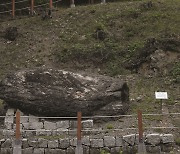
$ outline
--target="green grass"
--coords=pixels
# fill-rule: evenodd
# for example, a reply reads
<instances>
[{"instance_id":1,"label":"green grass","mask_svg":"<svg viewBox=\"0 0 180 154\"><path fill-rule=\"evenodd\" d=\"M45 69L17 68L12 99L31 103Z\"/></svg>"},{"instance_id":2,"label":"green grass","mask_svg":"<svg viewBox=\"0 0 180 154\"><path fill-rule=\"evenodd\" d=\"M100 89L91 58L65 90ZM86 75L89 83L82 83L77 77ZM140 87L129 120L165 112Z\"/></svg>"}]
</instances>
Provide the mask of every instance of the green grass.
<instances>
[{"instance_id":1,"label":"green grass","mask_svg":"<svg viewBox=\"0 0 180 154\"><path fill-rule=\"evenodd\" d=\"M114 126L111 124L109 124L105 127L108 129L114 129Z\"/></svg>"},{"instance_id":2,"label":"green grass","mask_svg":"<svg viewBox=\"0 0 180 154\"><path fill-rule=\"evenodd\" d=\"M153 130L156 132L162 134L163 133L163 129L159 128Z\"/></svg>"},{"instance_id":3,"label":"green grass","mask_svg":"<svg viewBox=\"0 0 180 154\"><path fill-rule=\"evenodd\" d=\"M180 137L178 138L176 138L175 141L176 145L180 146Z\"/></svg>"},{"instance_id":4,"label":"green grass","mask_svg":"<svg viewBox=\"0 0 180 154\"><path fill-rule=\"evenodd\" d=\"M162 116L143 116L143 118L151 121L158 121L156 122L162 121Z\"/></svg>"},{"instance_id":5,"label":"green grass","mask_svg":"<svg viewBox=\"0 0 180 154\"><path fill-rule=\"evenodd\" d=\"M100 152L100 154L110 154L110 153L103 149L101 149Z\"/></svg>"},{"instance_id":6,"label":"green grass","mask_svg":"<svg viewBox=\"0 0 180 154\"><path fill-rule=\"evenodd\" d=\"M3 100L0 99L0 115L3 115L4 113L4 105Z\"/></svg>"},{"instance_id":7,"label":"green grass","mask_svg":"<svg viewBox=\"0 0 180 154\"><path fill-rule=\"evenodd\" d=\"M18 68L27 67L41 66L48 63L52 63L57 66L66 63L66 65L74 68L79 66L79 64L83 64L83 68L96 67L101 67L101 73L105 73L113 76L121 74L127 74L131 71L124 67L127 62L132 60L144 46L146 42L149 38L155 38L158 40L172 36L176 38L178 37L180 31L178 22L180 22L178 14L180 3L178 0L172 0L170 3L169 0L162 0L160 1L154 0L150 9L143 6L146 5L147 1L122 1L114 3L108 3L105 5L95 4L97 5L78 6L72 9L62 9L60 8L58 12L54 12L52 19L43 21L40 17L35 17L19 19L6 22L3 22L0 27L3 31L8 23L9 26L17 26L20 34L16 41L9 44L1 44L2 48L0 50L1 56L0 60L1 68L0 75L5 73L8 70L13 70ZM105 38L102 40L96 39L96 33L97 29L101 29L105 34ZM5 53L3 48L7 48ZM174 70L172 74L177 74ZM13 59L13 65L11 62Z\"/></svg>"},{"instance_id":8,"label":"green grass","mask_svg":"<svg viewBox=\"0 0 180 154\"><path fill-rule=\"evenodd\" d=\"M171 74L174 78L174 82L176 83L180 83L180 62L176 62L173 67L171 71Z\"/></svg>"},{"instance_id":9,"label":"green grass","mask_svg":"<svg viewBox=\"0 0 180 154\"><path fill-rule=\"evenodd\" d=\"M2 108L3 104L3 100L0 99L0 108Z\"/></svg>"}]
</instances>

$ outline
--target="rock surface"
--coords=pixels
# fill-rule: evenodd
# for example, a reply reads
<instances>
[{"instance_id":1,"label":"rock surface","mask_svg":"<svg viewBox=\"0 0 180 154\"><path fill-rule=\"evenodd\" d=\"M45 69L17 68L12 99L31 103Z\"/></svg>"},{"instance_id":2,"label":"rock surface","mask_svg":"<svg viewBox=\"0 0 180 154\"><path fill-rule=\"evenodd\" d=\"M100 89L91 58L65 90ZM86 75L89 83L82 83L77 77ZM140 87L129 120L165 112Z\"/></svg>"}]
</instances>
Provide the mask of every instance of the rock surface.
<instances>
[{"instance_id":1,"label":"rock surface","mask_svg":"<svg viewBox=\"0 0 180 154\"><path fill-rule=\"evenodd\" d=\"M18 32L17 27L8 27L5 31L5 36L4 37L9 40L12 41L16 40L17 36L18 36Z\"/></svg>"},{"instance_id":2,"label":"rock surface","mask_svg":"<svg viewBox=\"0 0 180 154\"><path fill-rule=\"evenodd\" d=\"M126 83L118 79L113 78L104 76L90 76L59 70L48 68L37 68L32 70L21 70L17 72L7 75L0 83L0 99L2 99L10 106L14 108L18 108L23 112L41 116L41 115L50 116L76 116L77 111L82 111L83 116L96 115L107 115L124 114L128 110L129 104L129 89Z\"/></svg>"}]
</instances>

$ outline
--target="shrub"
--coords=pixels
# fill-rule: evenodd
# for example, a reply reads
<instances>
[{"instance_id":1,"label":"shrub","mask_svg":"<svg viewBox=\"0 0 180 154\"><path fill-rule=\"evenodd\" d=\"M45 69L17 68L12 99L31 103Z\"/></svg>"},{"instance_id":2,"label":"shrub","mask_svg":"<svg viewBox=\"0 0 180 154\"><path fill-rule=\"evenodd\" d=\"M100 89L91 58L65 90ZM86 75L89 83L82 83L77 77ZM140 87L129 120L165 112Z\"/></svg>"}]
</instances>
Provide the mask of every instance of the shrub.
<instances>
[{"instance_id":1,"label":"shrub","mask_svg":"<svg viewBox=\"0 0 180 154\"><path fill-rule=\"evenodd\" d=\"M180 137L178 138L176 138L175 141L176 145L180 146Z\"/></svg>"},{"instance_id":2,"label":"shrub","mask_svg":"<svg viewBox=\"0 0 180 154\"><path fill-rule=\"evenodd\" d=\"M175 63L174 67L172 69L170 74L173 76L174 80L176 83L180 83L180 62L176 62L178 63Z\"/></svg>"},{"instance_id":3,"label":"shrub","mask_svg":"<svg viewBox=\"0 0 180 154\"><path fill-rule=\"evenodd\" d=\"M108 124L107 127L107 129L113 129L114 128L112 124Z\"/></svg>"}]
</instances>

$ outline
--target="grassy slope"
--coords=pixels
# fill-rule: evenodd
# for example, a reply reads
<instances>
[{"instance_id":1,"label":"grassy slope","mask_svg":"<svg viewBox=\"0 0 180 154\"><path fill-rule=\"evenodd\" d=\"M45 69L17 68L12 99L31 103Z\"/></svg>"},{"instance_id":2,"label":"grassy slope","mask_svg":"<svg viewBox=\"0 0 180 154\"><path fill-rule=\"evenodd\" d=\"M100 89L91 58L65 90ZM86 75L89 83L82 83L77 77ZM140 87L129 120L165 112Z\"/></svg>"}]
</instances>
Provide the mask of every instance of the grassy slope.
<instances>
[{"instance_id":1,"label":"grassy slope","mask_svg":"<svg viewBox=\"0 0 180 154\"><path fill-rule=\"evenodd\" d=\"M91 68L93 70L100 70L100 73L106 73L110 75L124 74L128 74L131 72L124 68L123 64L132 59L139 51L139 49L143 48L146 42L150 38L155 38L158 40L165 38L174 38L178 40L180 32L179 26L180 22L179 14L180 4L180 0L154 0L152 7L146 8L144 1L134 2L126 2L110 3L103 5L100 4L96 5L81 6L71 9L59 9L59 11L53 13L53 18L42 21L39 16L29 18L25 18L1 22L0 27L1 31L10 26L17 26L20 34L15 42L6 42L8 41L0 37L0 67L0 77L12 70L15 70L20 68L33 67L45 65L50 66L75 70L83 70ZM168 102L171 104L177 101L180 92L178 86L169 82L169 78L155 78L147 79L143 77L139 78L132 79L128 80L129 82L131 98L135 99L140 96L142 99L141 103L136 103L131 106L131 111L135 112L137 108L141 108L145 109L145 112L157 112L160 108L160 104L156 103L154 99L154 91L159 90L167 90L171 96ZM105 40L97 40L95 31L100 28L105 34ZM178 74L179 72L178 62L174 67L174 75Z\"/></svg>"},{"instance_id":2,"label":"grassy slope","mask_svg":"<svg viewBox=\"0 0 180 154\"><path fill-rule=\"evenodd\" d=\"M131 59L144 45L147 39L152 38L160 39L163 37L167 37L171 36L178 38L180 30L178 26L180 22L179 18L179 12L180 2L177 0L167 1L169 0L163 0L159 1L153 1L153 8L147 8L143 6L144 2L126 2L110 3L103 5L80 6L72 9L60 10L54 13L53 19L43 21L38 17L26 18L9 21L1 23L0 28L2 32L8 26L17 26L20 34L16 41L8 44L1 37L0 42L1 47L0 52L1 56L0 61L1 69L0 74L2 74L9 69L14 69L24 67L30 67L46 65L51 65L56 66L61 65L63 68L63 63L71 67L77 68L82 67L86 68L91 67L100 67L103 71L112 75L127 73L129 72L122 67L123 63ZM100 40L96 38L96 29L101 29L105 34L105 40Z\"/></svg>"}]
</instances>

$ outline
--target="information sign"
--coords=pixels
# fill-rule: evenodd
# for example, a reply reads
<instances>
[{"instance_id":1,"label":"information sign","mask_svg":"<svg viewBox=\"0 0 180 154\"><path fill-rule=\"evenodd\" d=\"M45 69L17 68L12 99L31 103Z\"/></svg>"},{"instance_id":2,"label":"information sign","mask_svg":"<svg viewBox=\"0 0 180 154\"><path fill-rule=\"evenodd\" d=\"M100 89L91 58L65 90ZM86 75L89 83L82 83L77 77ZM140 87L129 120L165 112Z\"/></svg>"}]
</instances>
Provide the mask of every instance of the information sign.
<instances>
[{"instance_id":1,"label":"information sign","mask_svg":"<svg viewBox=\"0 0 180 154\"><path fill-rule=\"evenodd\" d=\"M168 97L167 92L155 92L155 95L156 99L168 99Z\"/></svg>"}]
</instances>

